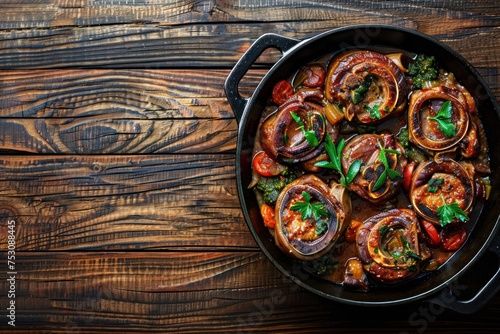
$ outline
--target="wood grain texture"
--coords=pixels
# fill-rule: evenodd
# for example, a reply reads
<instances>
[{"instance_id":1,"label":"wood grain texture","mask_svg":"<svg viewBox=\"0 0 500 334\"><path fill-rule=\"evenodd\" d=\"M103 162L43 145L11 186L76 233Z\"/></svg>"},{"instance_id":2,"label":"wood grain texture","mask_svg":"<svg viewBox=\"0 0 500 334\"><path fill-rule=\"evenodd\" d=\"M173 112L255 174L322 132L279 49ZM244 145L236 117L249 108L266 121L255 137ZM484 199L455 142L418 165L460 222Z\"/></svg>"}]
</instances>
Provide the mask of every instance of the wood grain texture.
<instances>
[{"instance_id":1,"label":"wood grain texture","mask_svg":"<svg viewBox=\"0 0 500 334\"><path fill-rule=\"evenodd\" d=\"M234 155L155 155L109 156L105 155L83 156L5 156L0 156L0 207L6 210L2 224L6 224L9 217L17 221L17 250L109 249L143 249L150 248L162 249L255 248L254 242L243 220L236 192ZM7 233L0 235L1 250L7 250Z\"/></svg>"},{"instance_id":2,"label":"wood grain texture","mask_svg":"<svg viewBox=\"0 0 500 334\"><path fill-rule=\"evenodd\" d=\"M355 2L348 0L329 2L298 2L291 6L284 2L267 1L242 3L238 6L233 1L179 2L172 3L161 1L150 4L145 2L127 1L118 5L112 0L95 2L51 0L33 4L2 3L0 7L4 22L4 31L0 31L0 68L119 67L157 68L162 67L231 67L251 43L264 32L273 32L292 37L307 38L319 32L347 25L372 23L385 24L413 28L441 39L469 59L480 58L484 47L497 56L474 64L479 67L489 67L498 59L498 17L500 10L489 1L468 1L461 7L445 7L432 1L419 1L408 7L404 1L381 2L377 1ZM271 52L261 61L273 63L279 58L279 52ZM27 28L51 28L47 29L31 29Z\"/></svg>"},{"instance_id":3,"label":"wood grain texture","mask_svg":"<svg viewBox=\"0 0 500 334\"><path fill-rule=\"evenodd\" d=\"M2 0L0 10L0 308L6 309L8 220L16 221L16 276L17 332L22 333L102 333L147 332L170 333L445 333L499 333L500 295L496 294L478 314L462 315L432 306L426 300L393 307L362 308L333 302L312 294L287 279L268 261L255 243L245 223L238 199L235 174L236 120L223 92L224 81L235 63L257 38L268 31L301 40L340 26L371 23L386 24L415 29L438 39L460 53L476 68L500 100L500 6L496 0L440 1L425 0L369 1L181 0ZM278 50L266 49L238 85L242 96L250 96L271 65L282 56ZM497 267L498 258L485 256L459 280L467 287L464 298L471 298ZM0 333L12 333L1 311Z\"/></svg>"},{"instance_id":4,"label":"wood grain texture","mask_svg":"<svg viewBox=\"0 0 500 334\"><path fill-rule=\"evenodd\" d=\"M430 332L449 333L497 333L499 327L483 322L499 313L499 306L487 308L472 321L457 317L455 313L431 306L428 301L414 302L404 307L396 306L369 308L339 304L319 297L300 288L278 272L260 252L62 252L19 252L18 293L16 299L19 311L17 322L21 328L48 330L55 333L106 332L133 331L199 333L284 332L305 333L330 332L357 333L368 331L372 333ZM0 289L6 284L5 274L0 272ZM477 289L477 284L469 283L465 279L459 284L467 284L470 289Z\"/></svg>"}]
</instances>

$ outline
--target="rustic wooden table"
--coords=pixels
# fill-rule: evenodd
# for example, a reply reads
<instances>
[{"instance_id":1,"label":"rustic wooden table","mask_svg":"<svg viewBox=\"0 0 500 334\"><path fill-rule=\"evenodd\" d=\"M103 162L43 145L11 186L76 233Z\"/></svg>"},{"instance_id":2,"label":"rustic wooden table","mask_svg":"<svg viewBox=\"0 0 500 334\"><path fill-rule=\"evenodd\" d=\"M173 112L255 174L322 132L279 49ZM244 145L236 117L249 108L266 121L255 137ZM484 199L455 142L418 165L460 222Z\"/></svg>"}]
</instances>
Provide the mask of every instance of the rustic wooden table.
<instances>
[{"instance_id":1,"label":"rustic wooden table","mask_svg":"<svg viewBox=\"0 0 500 334\"><path fill-rule=\"evenodd\" d=\"M47 332L103 332L148 331L182 333L286 332L457 333L499 333L500 295L495 296L476 314L463 315L434 306L425 300L395 307L365 308L334 303L307 292L284 277L259 250L243 219L237 195L235 176L236 121L222 89L231 68L254 40L267 31L302 39L336 27L364 23L380 23L415 29L432 36L458 51L482 74L498 99L500 95L500 2L492 0L444 1L284 1L48 0L3 0L0 4L0 264L0 329L7 333L14 329ZM259 66L252 68L241 83L242 94L251 94L268 67L280 57L278 52L268 51L259 60ZM490 260L463 278L468 287L480 286L482 269ZM15 251L15 260L8 267L8 249Z\"/></svg>"}]
</instances>

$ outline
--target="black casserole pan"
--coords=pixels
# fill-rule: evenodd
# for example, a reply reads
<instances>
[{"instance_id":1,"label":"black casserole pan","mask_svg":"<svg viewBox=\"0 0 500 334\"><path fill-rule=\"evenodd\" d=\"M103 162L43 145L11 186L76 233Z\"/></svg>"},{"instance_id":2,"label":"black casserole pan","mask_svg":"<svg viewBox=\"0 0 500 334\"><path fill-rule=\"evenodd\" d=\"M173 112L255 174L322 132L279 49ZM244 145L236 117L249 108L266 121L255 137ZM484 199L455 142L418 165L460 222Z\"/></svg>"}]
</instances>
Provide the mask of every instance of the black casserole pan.
<instances>
[{"instance_id":1,"label":"black casserole pan","mask_svg":"<svg viewBox=\"0 0 500 334\"><path fill-rule=\"evenodd\" d=\"M442 43L421 33L412 30L380 25L341 27L301 41L274 34L265 34L255 41L234 67L225 84L225 92L239 124L236 158L236 172L238 192L242 210L247 224L258 245L269 259L281 272L303 288L328 299L354 305L373 306L402 304L421 299L428 298L447 307L463 313L470 313L479 309L500 288L500 268L476 296L469 300L461 300L452 294L454 281L469 268L489 249L498 255L500 200L499 196L500 180L500 139L497 128L500 124L500 106L482 78L464 58ZM261 113L275 83L290 76L303 65L323 56L349 48L372 48L375 47L390 47L405 50L416 54L422 53L435 55L442 67L454 73L460 83L464 85L476 100L481 119L489 141L492 175L492 193L467 241L440 270L422 280L400 286L363 293L349 290L316 277L302 270L299 265L286 256L278 249L268 231L263 225L253 191L247 188L251 180L251 165L253 145ZM247 71L262 53L267 48L275 48L281 51L282 56L266 74L250 98L243 98L238 91L238 84ZM491 266L498 268L497 256Z\"/></svg>"}]
</instances>

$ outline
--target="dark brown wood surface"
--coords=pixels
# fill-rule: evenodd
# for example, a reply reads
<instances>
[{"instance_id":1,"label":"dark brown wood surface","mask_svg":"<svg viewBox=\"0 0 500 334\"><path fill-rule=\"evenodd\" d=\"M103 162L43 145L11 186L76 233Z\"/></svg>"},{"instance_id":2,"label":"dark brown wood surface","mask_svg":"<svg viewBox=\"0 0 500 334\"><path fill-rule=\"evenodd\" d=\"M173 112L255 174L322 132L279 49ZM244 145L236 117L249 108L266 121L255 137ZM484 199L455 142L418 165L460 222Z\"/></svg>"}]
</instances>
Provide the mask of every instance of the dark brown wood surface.
<instances>
[{"instance_id":1,"label":"dark brown wood surface","mask_svg":"<svg viewBox=\"0 0 500 334\"><path fill-rule=\"evenodd\" d=\"M259 250L244 221L237 196L235 165L237 124L222 87L230 70L255 39L267 32L303 39L332 28L363 23L380 23L415 29L440 40L462 54L481 74L500 99L500 2L491 0L447 1L290 1L42 0L3 0L0 4L0 310L0 331L10 332L9 307L8 223L15 220L15 325L17 330L64 333L147 331L179 333L295 332L390 333L499 333L500 296L493 296L485 307L475 314L465 315L437 307L425 300L394 307L366 308L335 303L309 293L284 277ZM249 96L271 64L280 59L279 51L266 51L240 83L241 93ZM483 259L461 281L471 291L478 290L498 264L495 258Z\"/></svg>"}]
</instances>

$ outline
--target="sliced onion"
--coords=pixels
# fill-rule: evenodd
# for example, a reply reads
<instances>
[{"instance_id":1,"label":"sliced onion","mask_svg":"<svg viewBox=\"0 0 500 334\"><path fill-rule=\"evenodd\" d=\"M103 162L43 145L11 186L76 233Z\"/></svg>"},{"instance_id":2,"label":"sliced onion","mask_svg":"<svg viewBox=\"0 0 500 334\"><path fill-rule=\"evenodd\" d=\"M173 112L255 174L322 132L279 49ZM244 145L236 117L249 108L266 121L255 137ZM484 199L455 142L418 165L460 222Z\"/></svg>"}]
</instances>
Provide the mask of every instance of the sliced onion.
<instances>
[{"instance_id":1,"label":"sliced onion","mask_svg":"<svg viewBox=\"0 0 500 334\"><path fill-rule=\"evenodd\" d=\"M345 106L345 118L350 121L356 119L362 123L376 123L391 114L401 112L406 105L409 88L403 72L392 60L383 54L371 51L355 51L340 55L332 59L328 69L325 87L325 96L332 103L336 103ZM367 109L378 108L378 114L375 118ZM366 92L356 97L363 85L368 88ZM370 84L366 84L369 79Z\"/></svg>"},{"instance_id":2,"label":"sliced onion","mask_svg":"<svg viewBox=\"0 0 500 334\"><path fill-rule=\"evenodd\" d=\"M277 199L276 212L275 242L288 256L303 260L311 260L319 258L329 251L344 232L348 224L346 220L350 215L351 206L350 203L346 204L347 198L342 198L343 203L331 194L331 188L319 178L313 175L305 175L295 180L284 188ZM303 201L302 192L307 192L311 197L311 203L321 203L328 213L328 217L324 217L327 221L327 228L325 232L319 235L315 234L317 221L311 218L302 219L301 213L291 209L294 204L299 201Z\"/></svg>"}]
</instances>

